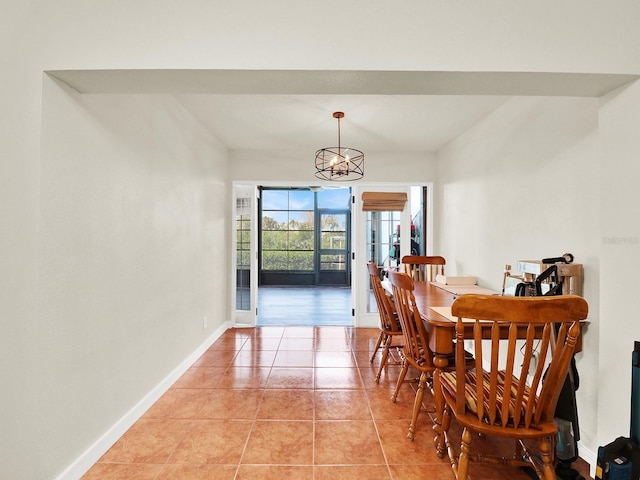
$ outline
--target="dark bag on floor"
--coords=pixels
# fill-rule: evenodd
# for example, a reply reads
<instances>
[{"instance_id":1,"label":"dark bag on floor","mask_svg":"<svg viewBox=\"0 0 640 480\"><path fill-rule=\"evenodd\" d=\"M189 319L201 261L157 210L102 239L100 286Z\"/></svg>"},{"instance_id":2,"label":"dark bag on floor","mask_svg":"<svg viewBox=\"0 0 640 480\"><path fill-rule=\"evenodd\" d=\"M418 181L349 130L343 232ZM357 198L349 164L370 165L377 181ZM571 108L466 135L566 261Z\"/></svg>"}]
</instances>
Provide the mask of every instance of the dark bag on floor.
<instances>
[{"instance_id":1,"label":"dark bag on floor","mask_svg":"<svg viewBox=\"0 0 640 480\"><path fill-rule=\"evenodd\" d=\"M598 448L597 462L595 480L638 480L640 477L640 447L628 437L618 437L616 440L605 446Z\"/></svg>"}]
</instances>

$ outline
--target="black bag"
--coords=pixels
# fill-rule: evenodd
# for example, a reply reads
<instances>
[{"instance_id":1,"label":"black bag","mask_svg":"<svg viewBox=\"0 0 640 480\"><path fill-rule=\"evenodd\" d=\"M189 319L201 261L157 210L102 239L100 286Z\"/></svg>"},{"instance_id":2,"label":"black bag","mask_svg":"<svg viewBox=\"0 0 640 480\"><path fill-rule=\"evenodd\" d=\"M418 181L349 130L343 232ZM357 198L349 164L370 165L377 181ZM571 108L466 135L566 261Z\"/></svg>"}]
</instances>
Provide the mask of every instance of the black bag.
<instances>
[{"instance_id":1,"label":"black bag","mask_svg":"<svg viewBox=\"0 0 640 480\"><path fill-rule=\"evenodd\" d=\"M628 437L619 437L609 444L598 448L595 480L638 480L640 477L640 447Z\"/></svg>"}]
</instances>

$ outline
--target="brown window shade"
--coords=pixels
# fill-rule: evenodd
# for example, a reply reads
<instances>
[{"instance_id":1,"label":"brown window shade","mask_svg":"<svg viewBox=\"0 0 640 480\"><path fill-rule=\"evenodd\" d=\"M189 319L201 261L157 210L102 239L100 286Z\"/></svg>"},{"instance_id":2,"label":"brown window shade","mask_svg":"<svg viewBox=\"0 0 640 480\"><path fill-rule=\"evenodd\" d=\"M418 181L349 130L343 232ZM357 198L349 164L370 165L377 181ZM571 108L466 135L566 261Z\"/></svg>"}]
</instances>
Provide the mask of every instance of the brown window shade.
<instances>
[{"instance_id":1,"label":"brown window shade","mask_svg":"<svg viewBox=\"0 0 640 480\"><path fill-rule=\"evenodd\" d=\"M403 192L362 192L363 207L363 211L403 211L407 199L407 194Z\"/></svg>"}]
</instances>

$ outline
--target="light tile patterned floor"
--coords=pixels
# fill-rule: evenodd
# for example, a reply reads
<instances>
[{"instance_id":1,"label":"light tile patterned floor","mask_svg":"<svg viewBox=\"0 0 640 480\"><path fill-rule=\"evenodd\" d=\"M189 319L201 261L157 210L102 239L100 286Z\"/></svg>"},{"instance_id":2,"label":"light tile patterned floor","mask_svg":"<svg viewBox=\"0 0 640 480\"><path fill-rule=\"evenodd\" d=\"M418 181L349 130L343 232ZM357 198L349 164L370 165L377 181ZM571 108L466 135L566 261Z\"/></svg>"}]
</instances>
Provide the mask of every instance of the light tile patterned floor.
<instances>
[{"instance_id":1,"label":"light tile patterned floor","mask_svg":"<svg viewBox=\"0 0 640 480\"><path fill-rule=\"evenodd\" d=\"M449 462L436 456L432 440L431 419L425 414L421 415L414 442L406 437L414 396L412 385L404 385L397 403L391 403L390 396L399 367L389 366L378 385L373 381L379 358L370 366L369 361L378 333L377 329L326 326L322 327L264 327L228 330L86 474L83 480L135 480L200 479L231 480L257 479L300 480L370 480L454 479ZM471 467L474 480L529 479L522 470L503 467ZM497 445L479 437L480 448L492 448Z\"/></svg>"}]
</instances>

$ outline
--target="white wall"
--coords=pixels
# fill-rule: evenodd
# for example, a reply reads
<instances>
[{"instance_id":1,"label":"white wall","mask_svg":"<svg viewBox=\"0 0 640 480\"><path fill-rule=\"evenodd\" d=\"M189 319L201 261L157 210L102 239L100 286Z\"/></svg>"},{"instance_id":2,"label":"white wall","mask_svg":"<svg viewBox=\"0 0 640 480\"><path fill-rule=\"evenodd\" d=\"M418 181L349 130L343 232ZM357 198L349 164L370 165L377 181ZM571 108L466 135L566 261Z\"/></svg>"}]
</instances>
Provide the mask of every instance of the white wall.
<instances>
[{"instance_id":1,"label":"white wall","mask_svg":"<svg viewBox=\"0 0 640 480\"><path fill-rule=\"evenodd\" d=\"M602 100L600 120L600 132L602 147L600 167L598 171L602 201L600 215L602 219L599 230L601 275L600 290L601 313L600 318L600 361L597 372L598 390L598 443L602 445L619 436L629 436L631 381L631 357L635 341L640 341L640 296L637 291L638 268L640 264L640 223L638 216L640 169L640 137L637 132L640 121L640 84L636 84L620 89Z\"/></svg>"},{"instance_id":2,"label":"white wall","mask_svg":"<svg viewBox=\"0 0 640 480\"><path fill-rule=\"evenodd\" d=\"M511 264L515 275L517 260L538 259L574 253L576 263L584 264L584 296L589 303L591 324L585 332L583 351L576 356L581 380L577 394L582 445L593 454L597 451L599 368L599 333L602 329L599 311L600 267L600 164L598 126L598 101L594 99L566 98L514 98L442 150L438 155L439 181L436 190L436 250L447 258L447 268L452 274L475 274L483 285L500 291L505 264Z\"/></svg>"},{"instance_id":3,"label":"white wall","mask_svg":"<svg viewBox=\"0 0 640 480\"><path fill-rule=\"evenodd\" d=\"M12 0L6 8L8 58L12 59L17 52L30 54L19 62L36 63L45 68L212 68L289 69L483 71L628 73L640 71L640 60L636 54L637 25L640 8L634 0L616 0L614 7L596 0L546 0L524 5L503 0L488 0L475 4L445 2L441 0L408 0L401 5L379 2L373 6L365 0L354 0L346 4L339 0L310 1L280 0L273 4L252 0L237 2L190 0L179 3L161 3L151 0L131 0L126 7L114 2L91 3L81 0L63 0L53 3ZM341 27L334 36L327 29L328 24Z\"/></svg>"},{"instance_id":4,"label":"white wall","mask_svg":"<svg viewBox=\"0 0 640 480\"><path fill-rule=\"evenodd\" d=\"M215 141L179 104L167 96L139 95L80 95L49 78L44 78L40 212L38 330L33 340L37 344L38 413L44 420L40 426L38 457L48 472L60 467L62 459L68 464L122 417L229 318L229 292L225 276L219 274L220 266L228 263L226 151L214 148ZM205 315L208 319L207 328L202 327Z\"/></svg>"},{"instance_id":5,"label":"white wall","mask_svg":"<svg viewBox=\"0 0 640 480\"><path fill-rule=\"evenodd\" d=\"M43 366L39 347L67 366L73 361L63 353L68 347L77 356L84 347L69 342L79 335L91 345L98 343L94 333L83 327L87 305L76 309L78 298L88 297L104 305L94 286L78 281L88 277L75 261L65 290L54 286L57 268L66 264L48 246L44 235L53 234L59 255L67 254L63 228L89 241L84 262L106 271L109 263L125 266L125 257L146 241L138 226L142 215L110 220L110 227L131 226L136 240L132 247L101 243L100 228L81 214L95 208L106 217L117 207L97 202L102 186L94 192L87 191L63 170L56 171L54 161L67 162L86 156L87 143L69 159L57 158L63 146L43 136L55 131L49 119L60 115L43 107L43 71L51 69L181 68L216 69L329 69L640 73L638 52L640 4L634 0L618 0L613 4L597 1L542 1L524 5L504 0L491 0L475 4L417 0L373 5L367 0L306 2L292 0L231 2L196 0L169 3L146 0L112 2L12 0L4 3L0 24L0 57L3 61L0 126L0 273L0 382L3 387L0 412L0 464L4 476L29 480L55 478L85 445L118 415L101 405L101 393L95 389L79 408L82 415L92 403L99 407L87 428L56 420L57 414L68 419L69 409L57 394L51 406L44 406L49 386L63 384L75 392L83 388L86 371L75 369L75 381L59 366ZM112 168L125 169L139 182L141 177L128 170L137 160L153 170L145 144L168 133L165 127L150 138L131 121L110 111L109 106L74 98L74 108L60 91L53 91L76 127L109 151L101 158L131 158L129 168L118 162ZM143 326L156 314L163 320L152 340L162 344L162 337L177 327L162 308L147 305L153 288L142 285L138 302L129 295L119 318L141 315ZM197 249L208 259L218 255L181 237L172 261L183 253L190 265ZM144 114L123 106L124 110L147 125L158 108L175 111L165 100L150 100ZM478 271L486 280L497 277L491 269L507 260L487 261L483 271L471 262L472 255L458 258L461 268ZM180 305L169 311L189 318L197 310L206 309L208 300L202 290L192 307ZM187 222L207 222L213 232L232 224L229 218L218 218L214 212L201 212L202 217ZM68 205L62 180L72 182L68 189L88 205L77 205L68 213L53 210ZM634 115L618 107L608 110L607 123L614 128ZM122 370L107 370L103 356L95 362L108 384L118 378ZM153 246L154 256L145 258L146 265L164 264L163 242ZM227 235L200 234L216 240L215 250L227 257ZM175 210L169 213L170 231L177 233L186 225ZM565 242L540 245L536 255L565 250ZM143 189L161 205L173 205L147 183ZM325 27L334 24L337 13L346 27L332 38ZM47 340L42 333L50 332L49 315L65 327ZM586 264L592 247L575 246L574 253ZM212 168L219 167L220 156L199 137L202 150L211 149ZM125 336L112 332L128 358L131 346ZM217 212L230 196L218 197L218 190L211 195ZM228 297L226 290L210 298L217 305L223 305ZM606 316L616 316L616 303L608 296ZM516 246L499 257L518 258L523 250ZM200 270L211 292L217 279ZM191 171L183 164L177 178L186 182ZM199 128L187 121L179 131L197 133ZM179 338L185 353L197 338ZM127 216L135 196L131 193L121 212ZM154 238L161 239L160 224L152 222ZM135 333L145 353L154 349ZM633 154L638 152L630 138L620 146L629 145ZM117 127L121 121L132 127L126 133ZM181 208L191 203L183 189ZM184 272L178 272L185 284L194 285ZM138 393L126 388L124 394L130 400ZM202 196L208 187L193 181ZM621 193L624 201L633 199L630 191ZM50 224L60 214L60 229ZM103 246L112 249L108 258L103 257ZM62 307L63 299L71 297L75 302ZM164 287L171 282L162 274L160 283ZM109 282L111 299L118 287ZM162 374L151 365L151 377ZM211 172L213 184L223 179ZM105 176L114 183L114 170ZM611 143L602 149L617 151ZM61 297L49 297L50 288ZM109 120L91 120L92 115ZM230 278L227 270L219 278Z\"/></svg>"},{"instance_id":6,"label":"white wall","mask_svg":"<svg viewBox=\"0 0 640 480\"><path fill-rule=\"evenodd\" d=\"M39 387L35 369L38 363L37 344L34 340L37 330L37 274L38 266L37 249L38 237L39 171L40 134L39 125L42 73L31 67L35 61L25 61L25 53L32 48L15 48L29 43L30 29L26 27L30 9L28 4L16 2L7 6L0 18L0 55L3 59L3 73L0 79L0 103L2 110L0 117L0 222L0 381L3 386L0 403L0 468L10 477L36 479L33 472L39 472L41 478L52 477L61 467L46 471L31 454L41 420L38 413L37 394Z\"/></svg>"}]
</instances>

